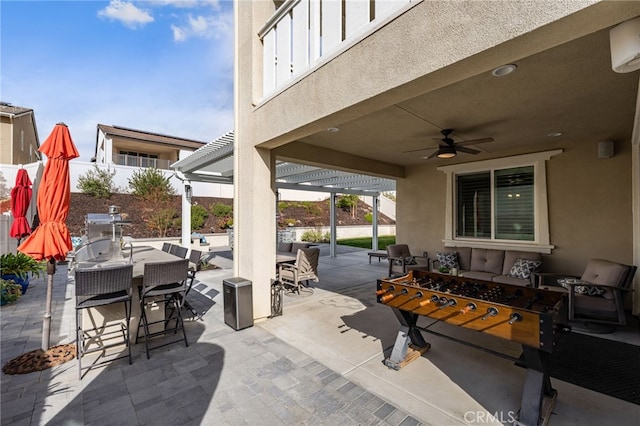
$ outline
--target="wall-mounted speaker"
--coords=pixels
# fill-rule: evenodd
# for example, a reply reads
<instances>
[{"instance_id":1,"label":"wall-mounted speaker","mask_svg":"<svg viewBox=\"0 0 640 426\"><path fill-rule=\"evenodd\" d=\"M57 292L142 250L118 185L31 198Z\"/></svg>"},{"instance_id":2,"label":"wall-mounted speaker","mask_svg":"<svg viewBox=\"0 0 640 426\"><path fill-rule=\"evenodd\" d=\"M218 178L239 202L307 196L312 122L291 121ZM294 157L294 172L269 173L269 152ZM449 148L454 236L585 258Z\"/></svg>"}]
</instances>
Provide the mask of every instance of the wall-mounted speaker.
<instances>
[{"instance_id":1,"label":"wall-mounted speaker","mask_svg":"<svg viewBox=\"0 0 640 426\"><path fill-rule=\"evenodd\" d=\"M614 142L612 141L603 141L598 143L598 158L601 159L611 158L614 154Z\"/></svg>"}]
</instances>

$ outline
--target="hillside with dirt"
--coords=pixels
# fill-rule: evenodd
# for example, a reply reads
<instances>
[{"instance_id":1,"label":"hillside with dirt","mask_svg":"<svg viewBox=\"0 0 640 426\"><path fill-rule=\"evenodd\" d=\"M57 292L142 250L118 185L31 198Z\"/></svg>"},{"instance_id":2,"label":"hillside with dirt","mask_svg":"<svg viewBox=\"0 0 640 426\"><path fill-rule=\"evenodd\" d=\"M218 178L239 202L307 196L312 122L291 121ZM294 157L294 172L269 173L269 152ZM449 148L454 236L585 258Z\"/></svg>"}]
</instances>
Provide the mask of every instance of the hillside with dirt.
<instances>
[{"instance_id":1,"label":"hillside with dirt","mask_svg":"<svg viewBox=\"0 0 640 426\"><path fill-rule=\"evenodd\" d=\"M130 222L123 231L125 235L130 235L134 238L147 238L160 237L159 232L149 226L151 217L158 211L144 201L132 195L126 194L113 194L109 199L101 199L80 193L72 193L70 209L67 225L72 236L80 236L85 225L85 218L88 213L108 213L110 205L119 206L123 219ZM306 227L329 226L330 222L330 216L329 199L321 201L283 201L279 202L278 224L279 228L284 228L289 225ZM203 225L193 232L208 233L226 232L226 228L232 218L232 214L215 216L213 206L218 205L217 212L231 209L220 208L220 204L233 207L233 199L209 197L193 197L192 204L204 207L208 214ZM357 210L353 212L345 208L336 208L337 226L352 225L366 225L371 223L366 219L372 212L371 207L362 201L358 201ZM168 228L166 236L175 237L180 236L181 196L174 196L164 208L173 211L172 220L173 226ZM379 213L379 224L394 224L393 220Z\"/></svg>"}]
</instances>

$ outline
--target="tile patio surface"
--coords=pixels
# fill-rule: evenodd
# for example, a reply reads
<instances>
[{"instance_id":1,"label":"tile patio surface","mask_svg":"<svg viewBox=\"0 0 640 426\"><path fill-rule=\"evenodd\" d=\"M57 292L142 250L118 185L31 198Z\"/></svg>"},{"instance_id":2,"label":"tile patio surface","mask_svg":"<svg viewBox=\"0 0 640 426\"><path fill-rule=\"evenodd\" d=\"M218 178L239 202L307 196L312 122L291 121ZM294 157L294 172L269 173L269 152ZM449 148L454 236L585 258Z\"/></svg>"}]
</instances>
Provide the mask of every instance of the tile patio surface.
<instances>
[{"instance_id":1,"label":"tile patio surface","mask_svg":"<svg viewBox=\"0 0 640 426\"><path fill-rule=\"evenodd\" d=\"M42 372L1 376L1 425L316 425L456 425L508 423L519 407L525 372L510 361L448 340L425 335L432 344L431 351L399 371L390 370L381 363L393 345L400 326L390 309L375 302L375 280L386 274L387 262L368 262L367 250L341 250L336 258L321 256L319 270L321 281L313 284L313 292L284 297L284 314L237 332L224 323L222 280L232 276L228 255L213 248L210 261L222 268L198 272L198 281L188 299L203 316L186 321L189 348L180 343L152 351L150 361L145 358L143 342L133 346L133 365L122 359L90 372L79 382L76 360ZM639 406L552 379L559 396L550 425L636 425L640 420ZM0 308L2 364L18 355L40 347L45 295L45 279L33 280L28 291L17 303ZM51 345L74 342L73 282L67 281L66 266L60 266L55 276ZM507 354L518 356L518 346L495 338L482 343ZM616 338L638 344L636 331L617 334ZM450 330L444 323L439 330L464 334L465 330ZM464 336L470 340L487 338L477 334Z\"/></svg>"}]
</instances>

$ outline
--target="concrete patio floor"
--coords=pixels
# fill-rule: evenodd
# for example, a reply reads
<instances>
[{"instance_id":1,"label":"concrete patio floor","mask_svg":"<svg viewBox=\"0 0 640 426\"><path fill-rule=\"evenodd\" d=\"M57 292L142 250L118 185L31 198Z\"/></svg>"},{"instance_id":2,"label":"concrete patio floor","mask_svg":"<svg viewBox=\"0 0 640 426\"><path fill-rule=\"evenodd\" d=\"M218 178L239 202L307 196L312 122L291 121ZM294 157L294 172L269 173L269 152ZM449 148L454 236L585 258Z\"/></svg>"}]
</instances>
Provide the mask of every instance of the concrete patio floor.
<instances>
[{"instance_id":1,"label":"concrete patio floor","mask_svg":"<svg viewBox=\"0 0 640 426\"><path fill-rule=\"evenodd\" d=\"M180 342L151 352L151 360L145 359L144 344L133 345L133 365L123 359L91 371L79 382L76 360L41 372L1 376L1 425L135 425L139 424L246 425L438 425L509 424L519 406L525 372L511 361L434 335L424 336L433 345L427 353L398 371L388 369L382 362L391 349L400 326L391 309L375 302L375 280L386 275L386 261L368 263L367 250L341 250L336 258L321 256L319 267L320 283L313 283L313 291L284 297L284 315L258 322L252 327L237 332L224 323L222 280L232 277L231 262L221 247L209 251L210 261L221 268L198 272L198 282L188 299L203 316L186 321L189 348ZM558 396L550 425L640 425L640 406L553 379ZM40 347L45 295L45 280L33 280L28 292L17 303L0 307L2 365L16 356ZM74 339L73 281L68 281L63 264L55 275L52 344L72 343ZM446 334L454 334L517 358L520 348L510 342L439 323L432 328ZM637 326L625 328L605 337L640 345Z\"/></svg>"}]
</instances>

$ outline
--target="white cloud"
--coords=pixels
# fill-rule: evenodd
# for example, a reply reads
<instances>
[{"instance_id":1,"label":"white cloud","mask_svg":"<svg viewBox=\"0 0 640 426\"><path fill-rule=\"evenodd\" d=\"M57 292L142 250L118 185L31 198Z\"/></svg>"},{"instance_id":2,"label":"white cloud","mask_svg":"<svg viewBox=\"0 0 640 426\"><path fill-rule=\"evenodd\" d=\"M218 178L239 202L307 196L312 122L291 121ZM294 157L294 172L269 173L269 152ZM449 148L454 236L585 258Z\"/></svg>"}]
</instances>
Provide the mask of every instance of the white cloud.
<instances>
[{"instance_id":1,"label":"white cloud","mask_svg":"<svg viewBox=\"0 0 640 426\"><path fill-rule=\"evenodd\" d=\"M233 27L232 15L230 14L224 14L208 16L196 16L188 15L187 22L183 25L171 25L174 37L174 41L181 42L192 37L208 39L218 39L231 38Z\"/></svg>"},{"instance_id":2,"label":"white cloud","mask_svg":"<svg viewBox=\"0 0 640 426\"><path fill-rule=\"evenodd\" d=\"M137 7L131 3L120 0L112 0L105 9L98 11L98 17L119 21L125 26L133 29L144 26L146 24L154 21L154 19L148 11Z\"/></svg>"}]
</instances>

